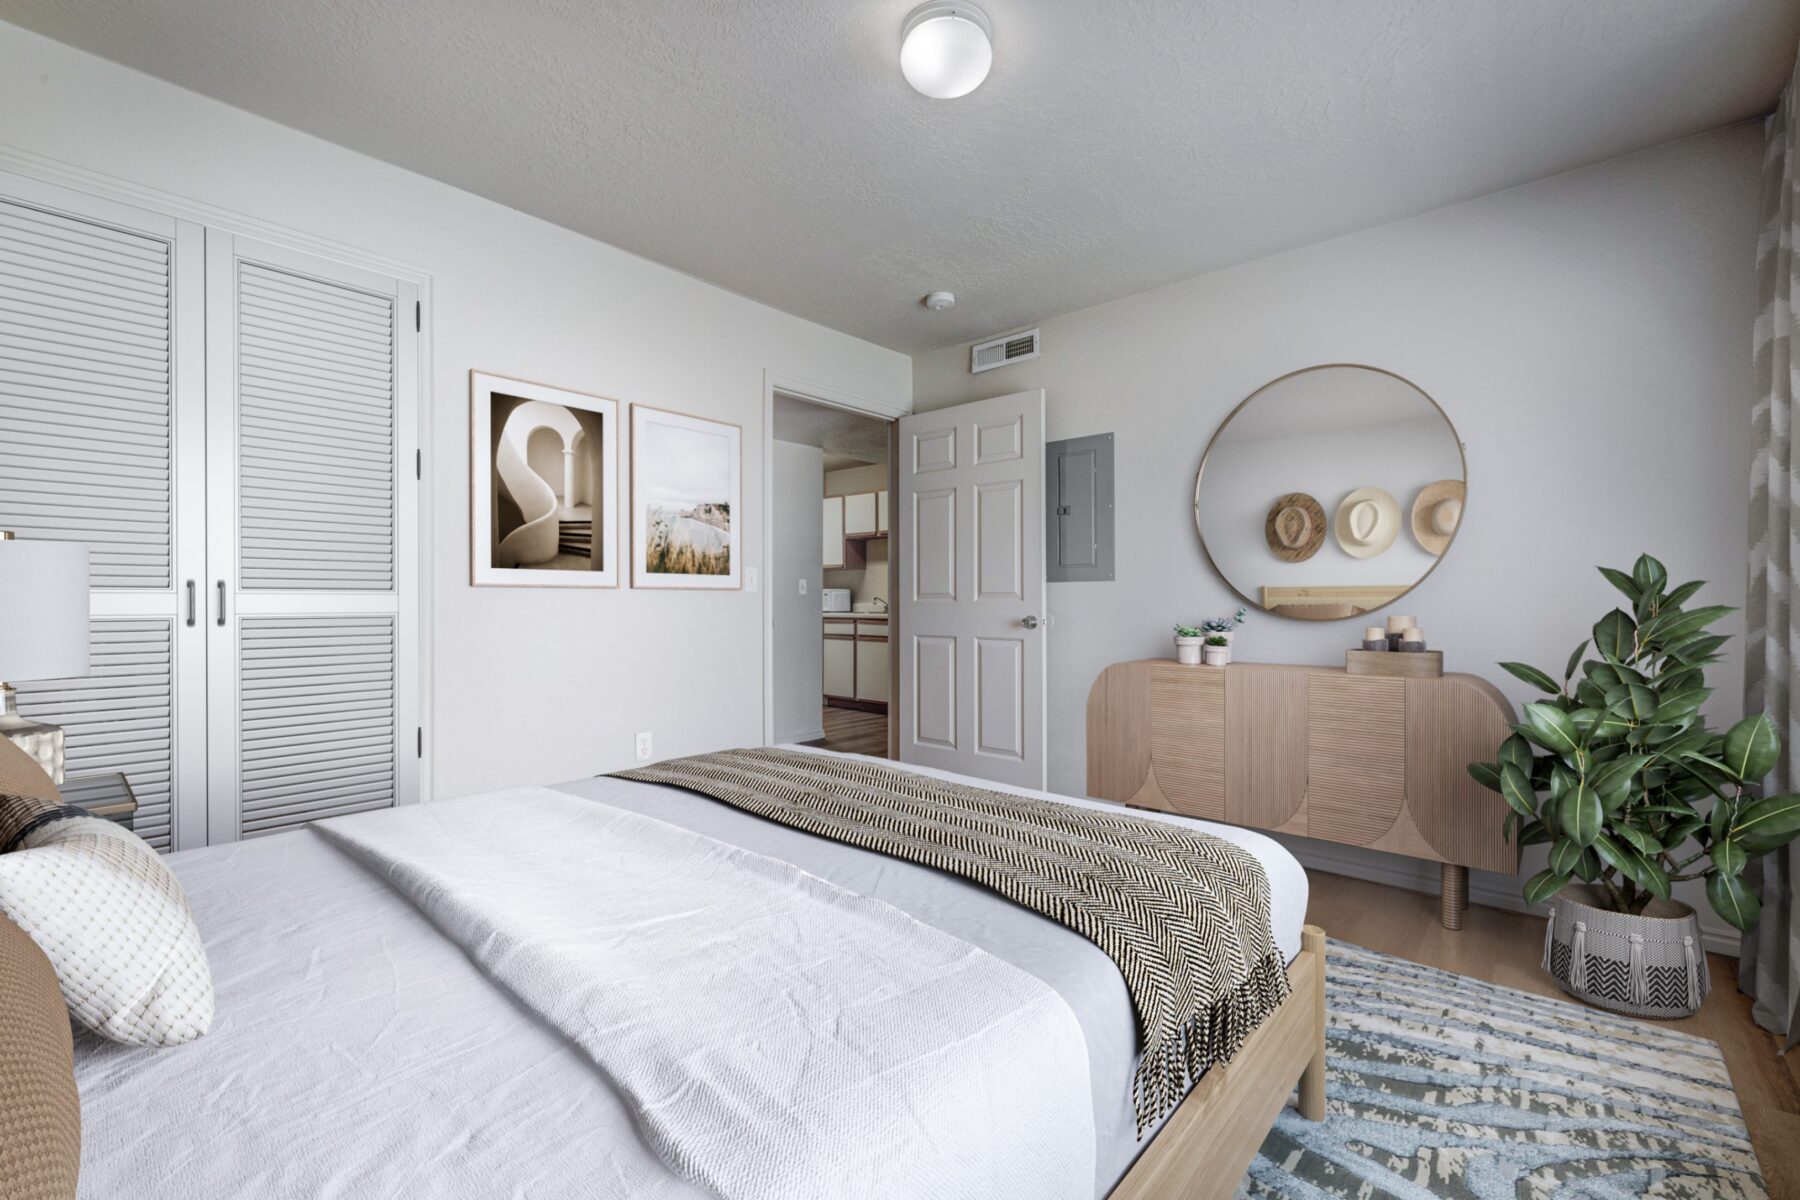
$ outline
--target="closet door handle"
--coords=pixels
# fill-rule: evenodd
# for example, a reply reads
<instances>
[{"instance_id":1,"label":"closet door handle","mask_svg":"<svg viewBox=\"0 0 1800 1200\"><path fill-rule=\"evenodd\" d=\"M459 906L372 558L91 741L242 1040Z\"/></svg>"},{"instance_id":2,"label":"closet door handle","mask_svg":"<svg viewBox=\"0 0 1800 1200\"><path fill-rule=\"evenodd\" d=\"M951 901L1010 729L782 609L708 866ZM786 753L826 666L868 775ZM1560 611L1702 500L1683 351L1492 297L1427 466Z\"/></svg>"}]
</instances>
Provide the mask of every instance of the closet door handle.
<instances>
[{"instance_id":1,"label":"closet door handle","mask_svg":"<svg viewBox=\"0 0 1800 1200\"><path fill-rule=\"evenodd\" d=\"M196 623L196 582L191 579L186 581L186 627L194 627Z\"/></svg>"},{"instance_id":2,"label":"closet door handle","mask_svg":"<svg viewBox=\"0 0 1800 1200\"><path fill-rule=\"evenodd\" d=\"M226 624L226 582L221 578L217 583L218 602L217 625L223 628Z\"/></svg>"}]
</instances>

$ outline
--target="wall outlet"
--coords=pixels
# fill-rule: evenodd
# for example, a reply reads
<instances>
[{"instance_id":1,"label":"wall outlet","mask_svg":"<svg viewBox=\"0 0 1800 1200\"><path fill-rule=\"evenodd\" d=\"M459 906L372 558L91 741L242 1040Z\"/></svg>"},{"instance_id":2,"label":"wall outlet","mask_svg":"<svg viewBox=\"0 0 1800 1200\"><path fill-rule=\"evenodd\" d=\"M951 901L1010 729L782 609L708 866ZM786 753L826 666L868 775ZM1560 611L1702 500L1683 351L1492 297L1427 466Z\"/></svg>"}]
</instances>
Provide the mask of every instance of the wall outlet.
<instances>
[{"instance_id":1,"label":"wall outlet","mask_svg":"<svg viewBox=\"0 0 1800 1200\"><path fill-rule=\"evenodd\" d=\"M652 743L652 733L647 731L637 733L635 741L635 751L637 761L648 761L653 755Z\"/></svg>"},{"instance_id":2,"label":"wall outlet","mask_svg":"<svg viewBox=\"0 0 1800 1200\"><path fill-rule=\"evenodd\" d=\"M808 593L808 582L804 577L798 580L798 594L803 596Z\"/></svg>"}]
</instances>

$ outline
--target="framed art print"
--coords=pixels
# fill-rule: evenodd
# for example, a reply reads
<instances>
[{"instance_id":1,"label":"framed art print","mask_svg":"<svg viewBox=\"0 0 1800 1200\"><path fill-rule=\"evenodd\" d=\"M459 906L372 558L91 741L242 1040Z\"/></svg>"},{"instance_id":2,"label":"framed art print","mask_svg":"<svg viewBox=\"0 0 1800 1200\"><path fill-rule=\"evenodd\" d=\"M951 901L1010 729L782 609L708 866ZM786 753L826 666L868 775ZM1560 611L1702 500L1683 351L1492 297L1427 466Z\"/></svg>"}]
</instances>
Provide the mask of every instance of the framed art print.
<instances>
[{"instance_id":1,"label":"framed art print","mask_svg":"<svg viewBox=\"0 0 1800 1200\"><path fill-rule=\"evenodd\" d=\"M471 375L471 481L472 585L611 588L618 586L621 548L617 537L618 401L472 370Z\"/></svg>"},{"instance_id":2,"label":"framed art print","mask_svg":"<svg viewBox=\"0 0 1800 1200\"><path fill-rule=\"evenodd\" d=\"M736 589L741 586L741 426L633 404L631 408L632 504L632 586L650 588Z\"/></svg>"}]
</instances>

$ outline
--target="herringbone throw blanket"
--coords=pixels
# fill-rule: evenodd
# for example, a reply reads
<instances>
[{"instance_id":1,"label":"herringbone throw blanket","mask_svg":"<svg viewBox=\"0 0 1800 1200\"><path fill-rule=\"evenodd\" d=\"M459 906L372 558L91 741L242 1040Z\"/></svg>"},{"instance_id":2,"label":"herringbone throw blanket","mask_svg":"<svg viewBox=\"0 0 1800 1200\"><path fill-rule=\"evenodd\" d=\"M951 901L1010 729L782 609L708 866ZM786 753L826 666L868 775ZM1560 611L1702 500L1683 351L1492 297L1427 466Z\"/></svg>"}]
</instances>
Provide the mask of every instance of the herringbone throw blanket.
<instances>
[{"instance_id":1,"label":"herringbone throw blanket","mask_svg":"<svg viewBox=\"0 0 1800 1200\"><path fill-rule=\"evenodd\" d=\"M1139 1133L1175 1107L1206 1068L1232 1059L1250 1032L1289 995L1285 966L1272 938L1268 876L1252 854L1223 839L1163 822L968 786L862 761L780 749L746 749L698 755L616 774L620 778L680 787L803 831L960 875L1071 928L1104 949L1122 972L1136 1011L1144 1049L1133 1091Z\"/></svg>"}]
</instances>

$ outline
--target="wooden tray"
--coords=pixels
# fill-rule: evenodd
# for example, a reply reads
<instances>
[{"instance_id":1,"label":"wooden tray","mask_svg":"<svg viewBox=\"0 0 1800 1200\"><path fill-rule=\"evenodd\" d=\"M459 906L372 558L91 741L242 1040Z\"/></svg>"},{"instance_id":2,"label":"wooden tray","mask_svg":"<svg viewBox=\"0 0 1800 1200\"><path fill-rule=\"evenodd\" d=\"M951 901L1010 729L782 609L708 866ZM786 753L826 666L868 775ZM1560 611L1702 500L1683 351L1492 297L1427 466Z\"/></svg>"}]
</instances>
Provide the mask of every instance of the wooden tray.
<instances>
[{"instance_id":1,"label":"wooden tray","mask_svg":"<svg viewBox=\"0 0 1800 1200\"><path fill-rule=\"evenodd\" d=\"M1368 651L1353 649L1346 651L1346 673L1353 675L1374 675L1421 678L1426 677L1439 677L1443 675L1443 655L1441 651L1408 652L1402 651Z\"/></svg>"}]
</instances>

